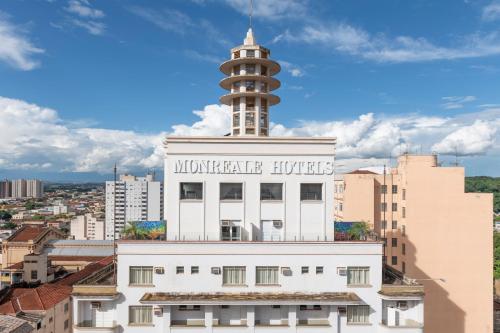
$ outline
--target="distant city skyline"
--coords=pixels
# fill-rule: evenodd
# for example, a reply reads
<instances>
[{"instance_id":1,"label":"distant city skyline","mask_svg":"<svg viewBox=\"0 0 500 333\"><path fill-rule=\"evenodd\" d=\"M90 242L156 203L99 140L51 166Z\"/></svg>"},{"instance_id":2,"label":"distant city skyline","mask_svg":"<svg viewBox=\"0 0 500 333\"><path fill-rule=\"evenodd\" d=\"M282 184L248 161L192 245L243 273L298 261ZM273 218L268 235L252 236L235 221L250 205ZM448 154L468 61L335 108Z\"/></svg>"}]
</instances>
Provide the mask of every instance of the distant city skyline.
<instances>
[{"instance_id":1,"label":"distant city skyline","mask_svg":"<svg viewBox=\"0 0 500 333\"><path fill-rule=\"evenodd\" d=\"M118 164L121 173L143 174L154 167L161 174L164 151L162 145L165 135L223 135L230 132L230 117L228 108L219 104L219 98L225 91L217 84L223 77L218 67L227 58L230 47L241 43L248 27L248 0L128 1L53 0L49 1L12 1L0 3L0 178L38 178L50 181L102 181L111 179L114 162ZM407 3L360 1L356 2L295 0L255 0L253 28L257 42L272 49L272 58L280 62L283 71L276 76L283 83L278 93L282 102L269 113L271 136L334 136L338 138L336 172L344 172L359 167L389 164L402 152L438 153L446 166L456 161L465 166L467 175L500 176L500 98L497 91L500 86L500 6L493 0L465 1L461 2L421 0Z\"/></svg>"}]
</instances>

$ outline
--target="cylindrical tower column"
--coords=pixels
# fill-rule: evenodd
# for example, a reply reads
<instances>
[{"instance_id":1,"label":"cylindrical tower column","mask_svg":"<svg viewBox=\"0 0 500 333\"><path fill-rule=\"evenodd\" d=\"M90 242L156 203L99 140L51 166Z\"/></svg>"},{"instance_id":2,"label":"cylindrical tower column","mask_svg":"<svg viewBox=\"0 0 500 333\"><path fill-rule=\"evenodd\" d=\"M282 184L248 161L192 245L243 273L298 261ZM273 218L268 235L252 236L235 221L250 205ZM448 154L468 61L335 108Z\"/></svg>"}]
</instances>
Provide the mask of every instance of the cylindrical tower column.
<instances>
[{"instance_id":1,"label":"cylindrical tower column","mask_svg":"<svg viewBox=\"0 0 500 333\"><path fill-rule=\"evenodd\" d=\"M231 107L232 117L231 125L232 129L230 133L234 136L269 136L269 106L280 103L280 98L270 92L280 87L280 81L273 77L280 71L280 65L276 62L269 59L270 53L269 49L256 44L251 27L242 45L231 49L231 59L225 62L220 66L220 70L228 76L220 81L220 86L230 92L220 98L220 102Z\"/></svg>"}]
</instances>

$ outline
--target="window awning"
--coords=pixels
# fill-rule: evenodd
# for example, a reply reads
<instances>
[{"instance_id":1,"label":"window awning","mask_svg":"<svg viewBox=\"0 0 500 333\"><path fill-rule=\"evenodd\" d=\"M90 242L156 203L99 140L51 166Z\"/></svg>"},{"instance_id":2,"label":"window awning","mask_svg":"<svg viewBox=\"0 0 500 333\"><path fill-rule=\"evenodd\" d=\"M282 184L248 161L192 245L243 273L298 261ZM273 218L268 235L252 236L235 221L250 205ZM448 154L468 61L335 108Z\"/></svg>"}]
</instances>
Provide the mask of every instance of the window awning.
<instances>
[{"instance_id":1,"label":"window awning","mask_svg":"<svg viewBox=\"0 0 500 333\"><path fill-rule=\"evenodd\" d=\"M261 293L257 292L239 293L170 293L159 292L155 293L147 293L139 300L143 304L152 304L175 305L181 304L204 305L220 304L223 305L323 305L360 305L365 304L355 293L349 292L302 293Z\"/></svg>"}]
</instances>

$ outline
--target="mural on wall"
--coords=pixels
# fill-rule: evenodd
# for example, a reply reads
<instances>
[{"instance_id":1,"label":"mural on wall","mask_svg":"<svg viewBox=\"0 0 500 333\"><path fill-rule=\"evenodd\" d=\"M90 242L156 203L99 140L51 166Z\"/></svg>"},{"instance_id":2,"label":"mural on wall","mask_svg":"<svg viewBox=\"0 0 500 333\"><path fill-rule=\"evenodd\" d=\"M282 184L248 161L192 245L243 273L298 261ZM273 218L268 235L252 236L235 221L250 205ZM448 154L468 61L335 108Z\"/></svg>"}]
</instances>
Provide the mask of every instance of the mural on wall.
<instances>
[{"instance_id":1,"label":"mural on wall","mask_svg":"<svg viewBox=\"0 0 500 333\"><path fill-rule=\"evenodd\" d=\"M132 221L127 223L122 236L123 239L148 240L166 240L166 221Z\"/></svg>"},{"instance_id":2,"label":"mural on wall","mask_svg":"<svg viewBox=\"0 0 500 333\"><path fill-rule=\"evenodd\" d=\"M369 230L368 225L364 222L338 222L334 222L335 240L360 240L365 238L369 235Z\"/></svg>"}]
</instances>

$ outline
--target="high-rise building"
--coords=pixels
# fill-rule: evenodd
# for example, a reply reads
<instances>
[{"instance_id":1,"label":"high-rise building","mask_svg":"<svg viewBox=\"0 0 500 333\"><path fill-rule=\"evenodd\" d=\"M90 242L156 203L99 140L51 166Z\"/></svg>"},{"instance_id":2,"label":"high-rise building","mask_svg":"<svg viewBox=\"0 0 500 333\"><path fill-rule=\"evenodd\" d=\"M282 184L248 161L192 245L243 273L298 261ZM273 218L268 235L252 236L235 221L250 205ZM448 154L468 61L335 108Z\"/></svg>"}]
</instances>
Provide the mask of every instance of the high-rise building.
<instances>
[{"instance_id":1,"label":"high-rise building","mask_svg":"<svg viewBox=\"0 0 500 333\"><path fill-rule=\"evenodd\" d=\"M43 197L44 190L43 189L43 185L42 181L35 179L28 179L30 180L26 180L26 188L27 188L26 192L26 196L30 198L39 198Z\"/></svg>"},{"instance_id":2,"label":"high-rise building","mask_svg":"<svg viewBox=\"0 0 500 333\"><path fill-rule=\"evenodd\" d=\"M86 214L77 216L71 220L70 231L71 236L76 240L105 240L105 235L104 220L93 216L90 212Z\"/></svg>"},{"instance_id":3,"label":"high-rise building","mask_svg":"<svg viewBox=\"0 0 500 333\"><path fill-rule=\"evenodd\" d=\"M269 59L270 52L256 43L250 29L242 45L231 50L231 59L220 66L224 73L231 73L231 84L223 79L222 86L231 87L231 94L222 101L241 107L232 111L233 122L232 136L218 137L167 137L165 164L165 214L167 218L167 241L121 240L117 242L117 271L104 271L87 283L76 286L73 293L74 333L82 333L90 330L135 333L185 332L196 333L249 333L280 332L287 333L368 332L423 333L423 290L421 285L413 283L394 270L389 275L383 275L382 242L375 239L352 241L335 241L334 236L334 164L336 138L330 137L268 137L266 118L261 127L255 120L263 115L259 108L273 100L265 88L254 88L264 83L279 85L270 78L280 70L279 64ZM399 284L387 284L397 280Z\"/></svg>"},{"instance_id":4,"label":"high-rise building","mask_svg":"<svg viewBox=\"0 0 500 333\"><path fill-rule=\"evenodd\" d=\"M123 231L127 222L142 221L156 221L163 220L163 186L161 182L155 181L153 175L147 175L144 177L138 177L131 175L120 175L119 179L116 183L116 191L114 181L106 181L106 233L105 237L109 240L114 238L119 239Z\"/></svg>"},{"instance_id":5,"label":"high-rise building","mask_svg":"<svg viewBox=\"0 0 500 333\"><path fill-rule=\"evenodd\" d=\"M0 181L0 199L13 197L12 196L12 184L10 180L6 179Z\"/></svg>"},{"instance_id":6,"label":"high-rise building","mask_svg":"<svg viewBox=\"0 0 500 333\"><path fill-rule=\"evenodd\" d=\"M27 184L25 179L15 179L17 180L12 180L12 198L25 198L27 194Z\"/></svg>"},{"instance_id":7,"label":"high-rise building","mask_svg":"<svg viewBox=\"0 0 500 333\"><path fill-rule=\"evenodd\" d=\"M464 167L440 167L435 155L422 156L402 155L398 160L398 165L381 174L365 170L358 170L344 175L335 183L335 210L336 220L347 221L365 221L386 241L384 252L387 264L423 282L425 286L425 331L429 333L454 332L493 332L493 288L492 284L493 268L493 225L492 221L493 201L492 194L464 193Z\"/></svg>"}]
</instances>

